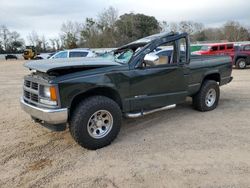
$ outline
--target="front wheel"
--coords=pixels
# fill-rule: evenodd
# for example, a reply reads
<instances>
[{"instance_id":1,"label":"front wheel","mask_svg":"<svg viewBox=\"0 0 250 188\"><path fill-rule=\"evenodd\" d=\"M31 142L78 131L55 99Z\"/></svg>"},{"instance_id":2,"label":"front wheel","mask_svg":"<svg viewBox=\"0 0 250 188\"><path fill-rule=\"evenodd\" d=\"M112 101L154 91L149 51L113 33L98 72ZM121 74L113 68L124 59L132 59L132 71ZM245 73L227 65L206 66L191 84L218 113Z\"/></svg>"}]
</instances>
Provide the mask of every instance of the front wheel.
<instances>
[{"instance_id":1,"label":"front wheel","mask_svg":"<svg viewBox=\"0 0 250 188\"><path fill-rule=\"evenodd\" d=\"M88 149L92 149L92 150L101 148L108 145L115 139L118 134L120 130L122 115L119 105L111 99L103 96L93 96L95 97L90 97L82 101L77 107L74 111L72 115L69 127L71 134L77 143L84 147Z\"/></svg>"},{"instance_id":2,"label":"front wheel","mask_svg":"<svg viewBox=\"0 0 250 188\"><path fill-rule=\"evenodd\" d=\"M210 80L205 80L202 85L199 92L197 94L193 96L193 104L194 108L200 111L209 111L214 109L217 107L220 95L220 90L218 85L216 81Z\"/></svg>"}]
</instances>

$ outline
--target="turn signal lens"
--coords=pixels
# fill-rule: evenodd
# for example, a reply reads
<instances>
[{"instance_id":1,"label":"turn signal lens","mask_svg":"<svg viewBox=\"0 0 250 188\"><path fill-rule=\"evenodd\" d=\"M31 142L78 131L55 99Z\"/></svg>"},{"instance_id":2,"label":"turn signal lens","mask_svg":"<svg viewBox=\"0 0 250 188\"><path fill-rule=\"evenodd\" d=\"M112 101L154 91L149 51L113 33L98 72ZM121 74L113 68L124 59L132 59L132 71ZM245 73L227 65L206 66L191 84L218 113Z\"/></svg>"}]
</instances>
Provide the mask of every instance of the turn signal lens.
<instances>
[{"instance_id":1,"label":"turn signal lens","mask_svg":"<svg viewBox=\"0 0 250 188\"><path fill-rule=\"evenodd\" d=\"M57 101L57 97L56 88L55 86L51 86L50 89L50 99L54 101Z\"/></svg>"}]
</instances>

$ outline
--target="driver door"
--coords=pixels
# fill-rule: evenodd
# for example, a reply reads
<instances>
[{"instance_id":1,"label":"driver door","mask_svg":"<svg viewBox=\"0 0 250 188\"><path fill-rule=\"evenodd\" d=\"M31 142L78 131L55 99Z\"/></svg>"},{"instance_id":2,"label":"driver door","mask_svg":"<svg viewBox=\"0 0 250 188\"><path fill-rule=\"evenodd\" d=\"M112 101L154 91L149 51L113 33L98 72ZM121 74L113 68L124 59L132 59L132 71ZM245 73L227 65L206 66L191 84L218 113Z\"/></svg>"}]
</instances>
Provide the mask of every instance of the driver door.
<instances>
[{"instance_id":1,"label":"driver door","mask_svg":"<svg viewBox=\"0 0 250 188\"><path fill-rule=\"evenodd\" d=\"M179 41L174 41L160 46L163 50L157 52L149 53L145 56L144 60L138 68L131 70L130 79L130 90L131 98L130 103L131 107L131 111L144 110L148 110L161 107L168 105L179 103L185 100L187 93L187 85L186 80L184 74L186 68L185 67L184 58L179 56L180 52ZM165 54L165 58L163 55L160 54Z\"/></svg>"}]
</instances>

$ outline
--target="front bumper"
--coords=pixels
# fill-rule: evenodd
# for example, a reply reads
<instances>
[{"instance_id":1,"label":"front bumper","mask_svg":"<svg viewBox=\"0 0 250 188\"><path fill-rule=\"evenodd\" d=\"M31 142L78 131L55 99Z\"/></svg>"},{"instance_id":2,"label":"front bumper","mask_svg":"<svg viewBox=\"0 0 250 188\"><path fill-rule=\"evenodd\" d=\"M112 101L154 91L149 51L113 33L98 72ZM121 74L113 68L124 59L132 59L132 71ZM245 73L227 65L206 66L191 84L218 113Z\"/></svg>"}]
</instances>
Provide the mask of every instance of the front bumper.
<instances>
[{"instance_id":1,"label":"front bumper","mask_svg":"<svg viewBox=\"0 0 250 188\"><path fill-rule=\"evenodd\" d=\"M51 124L59 124L66 123L68 119L68 110L67 108L55 109L42 108L31 105L27 103L21 97L20 101L22 109L33 117L43 121L46 123Z\"/></svg>"}]
</instances>

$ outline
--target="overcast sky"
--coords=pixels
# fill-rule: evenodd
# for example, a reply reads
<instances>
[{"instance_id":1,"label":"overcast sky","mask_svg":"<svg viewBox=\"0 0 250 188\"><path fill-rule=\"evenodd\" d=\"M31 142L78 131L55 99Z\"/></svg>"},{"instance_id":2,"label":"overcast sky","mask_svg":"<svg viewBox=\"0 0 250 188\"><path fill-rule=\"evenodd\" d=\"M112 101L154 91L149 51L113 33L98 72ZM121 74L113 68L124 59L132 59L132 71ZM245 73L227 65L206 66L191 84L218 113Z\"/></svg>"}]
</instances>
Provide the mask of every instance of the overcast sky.
<instances>
[{"instance_id":1,"label":"overcast sky","mask_svg":"<svg viewBox=\"0 0 250 188\"><path fill-rule=\"evenodd\" d=\"M86 17L96 17L98 13L111 6L112 6L118 10L120 15L131 12L138 13L142 13L148 15L155 16L158 20L163 21L174 22L184 20L190 20L198 22L201 22L207 26L213 27L220 26L228 20L235 20L240 22L246 26L250 26L250 4L249 0L169 0L153 0L149 1L141 0L39 0L0 0L0 25L3 24L7 26L10 30L16 30L26 39L29 33L34 30L40 35L44 35L49 38L58 36L62 23L68 21L74 21L83 22Z\"/></svg>"}]
</instances>

